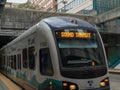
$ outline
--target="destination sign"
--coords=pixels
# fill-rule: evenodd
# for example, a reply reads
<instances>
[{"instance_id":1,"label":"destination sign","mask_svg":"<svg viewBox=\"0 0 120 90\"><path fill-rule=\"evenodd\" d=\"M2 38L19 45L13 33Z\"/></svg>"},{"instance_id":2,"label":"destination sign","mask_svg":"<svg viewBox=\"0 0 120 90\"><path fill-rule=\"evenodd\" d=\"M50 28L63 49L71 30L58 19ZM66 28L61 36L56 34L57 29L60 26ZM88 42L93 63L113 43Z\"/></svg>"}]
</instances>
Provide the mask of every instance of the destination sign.
<instances>
[{"instance_id":1,"label":"destination sign","mask_svg":"<svg viewBox=\"0 0 120 90\"><path fill-rule=\"evenodd\" d=\"M91 33L87 32L56 32L56 35L62 38L87 38L85 39L91 38Z\"/></svg>"},{"instance_id":2,"label":"destination sign","mask_svg":"<svg viewBox=\"0 0 120 90\"><path fill-rule=\"evenodd\" d=\"M74 36L74 32L61 32L61 37L65 38L65 37L69 38L73 38Z\"/></svg>"},{"instance_id":3,"label":"destination sign","mask_svg":"<svg viewBox=\"0 0 120 90\"><path fill-rule=\"evenodd\" d=\"M91 38L91 33L84 33L76 32L75 35L76 33L76 38Z\"/></svg>"}]
</instances>

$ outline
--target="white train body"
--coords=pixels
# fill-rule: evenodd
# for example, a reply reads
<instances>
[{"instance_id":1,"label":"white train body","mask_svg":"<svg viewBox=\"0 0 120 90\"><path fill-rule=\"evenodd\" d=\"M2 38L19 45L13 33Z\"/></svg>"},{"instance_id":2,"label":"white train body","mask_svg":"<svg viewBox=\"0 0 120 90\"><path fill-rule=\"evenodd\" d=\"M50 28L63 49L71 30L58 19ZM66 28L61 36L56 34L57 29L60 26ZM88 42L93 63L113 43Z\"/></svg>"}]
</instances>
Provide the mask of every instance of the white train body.
<instances>
[{"instance_id":1,"label":"white train body","mask_svg":"<svg viewBox=\"0 0 120 90\"><path fill-rule=\"evenodd\" d=\"M88 23L75 18L69 17L50 17L52 18L48 18L41 21L37 24L32 27L24 33L8 44L1 49L2 55L2 59L3 63L2 68L8 73L29 83L37 88L37 89L42 90L109 90L109 79L107 69L105 52L102 41L98 32L93 26ZM82 46L86 45L86 43L85 43L86 39L93 40L93 44L89 43L88 44L85 48ZM85 58L86 57L81 57L81 61L78 59L80 59L79 55L84 56L88 56ZM72 54L72 56L68 56L66 60L64 57L68 55ZM94 40L99 41L98 46ZM83 44L80 44L79 41L83 42ZM77 42L76 46L73 44ZM100 48L97 51L96 48ZM73 51L69 51L70 48ZM96 60L98 59L104 59L102 60ZM66 50L64 53L64 49ZM64 61L62 60L60 59L64 59ZM83 49L80 48L84 48L83 52ZM92 59L89 58L92 57ZM80 34L83 33L85 34ZM90 38L92 37L93 39ZM68 41L66 40L69 39ZM75 40L77 41L72 41ZM88 49L91 48L93 49ZM67 60L67 65L66 63Z\"/></svg>"}]
</instances>

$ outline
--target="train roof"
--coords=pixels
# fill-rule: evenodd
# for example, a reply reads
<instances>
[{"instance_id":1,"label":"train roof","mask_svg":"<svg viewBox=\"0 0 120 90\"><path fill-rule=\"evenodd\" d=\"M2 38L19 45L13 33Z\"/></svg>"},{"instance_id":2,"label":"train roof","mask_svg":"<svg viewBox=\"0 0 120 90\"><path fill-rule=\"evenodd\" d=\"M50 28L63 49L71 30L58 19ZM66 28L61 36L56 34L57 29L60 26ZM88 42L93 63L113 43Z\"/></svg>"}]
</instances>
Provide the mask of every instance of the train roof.
<instances>
[{"instance_id":1,"label":"train roof","mask_svg":"<svg viewBox=\"0 0 120 90\"><path fill-rule=\"evenodd\" d=\"M74 17L62 16L58 16L56 17L52 17L44 19L42 21L48 24L51 29L54 30L60 28L64 28L67 27L65 28L72 27L79 27L84 28L91 29L95 30L95 27L91 24L87 22L80 19Z\"/></svg>"}]
</instances>

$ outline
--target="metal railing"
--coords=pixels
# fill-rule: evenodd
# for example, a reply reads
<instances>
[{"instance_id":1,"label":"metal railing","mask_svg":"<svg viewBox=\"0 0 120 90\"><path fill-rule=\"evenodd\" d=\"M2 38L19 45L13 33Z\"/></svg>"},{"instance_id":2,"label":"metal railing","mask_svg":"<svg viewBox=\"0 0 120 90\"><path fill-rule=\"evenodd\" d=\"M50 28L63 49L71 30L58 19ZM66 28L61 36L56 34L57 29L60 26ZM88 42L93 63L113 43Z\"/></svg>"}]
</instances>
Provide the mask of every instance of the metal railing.
<instances>
[{"instance_id":1,"label":"metal railing","mask_svg":"<svg viewBox=\"0 0 120 90\"><path fill-rule=\"evenodd\" d=\"M115 53L108 58L109 63L109 67L112 68L113 68L120 63L120 49L118 49Z\"/></svg>"}]
</instances>

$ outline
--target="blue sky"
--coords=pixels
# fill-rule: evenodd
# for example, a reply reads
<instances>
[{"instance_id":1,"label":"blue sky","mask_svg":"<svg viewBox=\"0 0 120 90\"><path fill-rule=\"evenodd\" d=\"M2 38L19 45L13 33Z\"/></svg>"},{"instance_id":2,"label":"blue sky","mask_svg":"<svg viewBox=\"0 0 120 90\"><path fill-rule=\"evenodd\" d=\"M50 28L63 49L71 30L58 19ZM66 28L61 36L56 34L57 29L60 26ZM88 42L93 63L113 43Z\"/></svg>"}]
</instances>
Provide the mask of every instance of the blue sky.
<instances>
[{"instance_id":1,"label":"blue sky","mask_svg":"<svg viewBox=\"0 0 120 90\"><path fill-rule=\"evenodd\" d=\"M7 2L16 3L24 3L28 0L7 0Z\"/></svg>"}]
</instances>

